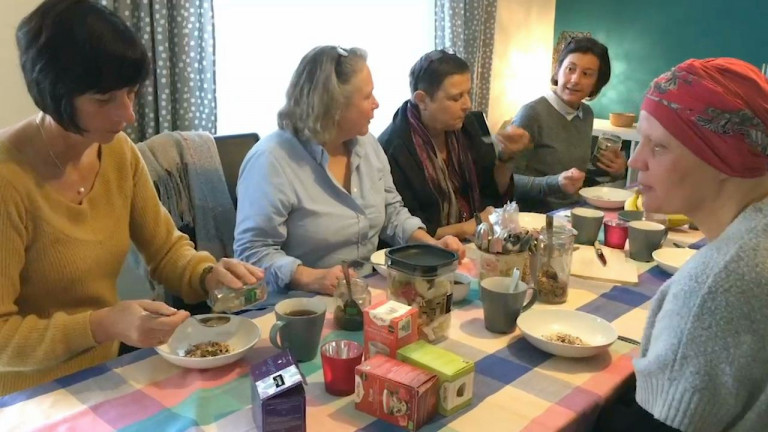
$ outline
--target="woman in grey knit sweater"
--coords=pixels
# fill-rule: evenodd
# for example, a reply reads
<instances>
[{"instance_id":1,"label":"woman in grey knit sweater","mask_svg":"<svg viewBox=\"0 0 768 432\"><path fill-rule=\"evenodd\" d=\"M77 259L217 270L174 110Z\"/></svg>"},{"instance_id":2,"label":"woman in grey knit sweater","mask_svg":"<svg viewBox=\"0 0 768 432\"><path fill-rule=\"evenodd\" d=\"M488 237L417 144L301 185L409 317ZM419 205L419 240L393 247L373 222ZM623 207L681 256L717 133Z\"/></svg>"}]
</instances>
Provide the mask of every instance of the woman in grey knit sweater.
<instances>
[{"instance_id":1,"label":"woman in grey knit sweater","mask_svg":"<svg viewBox=\"0 0 768 432\"><path fill-rule=\"evenodd\" d=\"M642 142L628 164L639 172L638 179L646 210L657 213L683 213L691 216L710 242L664 284L656 296L647 322L640 355L634 362L636 377L635 402L647 413L646 418L626 406L610 406L605 409L599 422L601 430L646 430L669 427L685 431L763 431L768 425L768 327L762 318L768 308L768 165L768 80L753 66L737 59L688 60L656 79L645 96L638 126Z\"/></svg>"},{"instance_id":2,"label":"woman in grey knit sweater","mask_svg":"<svg viewBox=\"0 0 768 432\"><path fill-rule=\"evenodd\" d=\"M556 74L551 77L552 91L522 107L513 120L513 124L527 131L532 142L531 147L516 154L513 165L516 197L522 211L546 212L574 204L580 199L577 193L585 179L585 173L589 165L594 115L592 109L582 101L594 99L610 79L611 69L607 46L590 37L579 37L571 40L563 49L558 58ZM626 167L626 159L623 153L616 148L600 154L597 166L615 178L623 177Z\"/></svg>"}]
</instances>

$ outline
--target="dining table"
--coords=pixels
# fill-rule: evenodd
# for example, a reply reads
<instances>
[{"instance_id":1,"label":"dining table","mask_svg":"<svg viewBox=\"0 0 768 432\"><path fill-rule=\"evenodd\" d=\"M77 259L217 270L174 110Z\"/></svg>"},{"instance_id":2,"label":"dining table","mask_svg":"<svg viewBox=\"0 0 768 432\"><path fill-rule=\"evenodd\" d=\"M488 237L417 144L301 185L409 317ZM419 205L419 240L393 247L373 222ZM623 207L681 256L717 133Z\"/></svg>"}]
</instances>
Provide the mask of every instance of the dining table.
<instances>
[{"instance_id":1,"label":"dining table","mask_svg":"<svg viewBox=\"0 0 768 432\"><path fill-rule=\"evenodd\" d=\"M587 358L569 358L554 356L536 348L523 337L519 329L510 334L495 334L485 330L477 280L473 281L466 299L452 304L450 336L437 345L475 363L474 393L471 405L450 416L437 415L419 430L426 431L472 431L483 430L528 431L586 431L591 429L602 406L631 380L633 373L632 361L639 355L639 347L631 341L641 340L652 299L660 287L670 276L654 263L633 262L639 272L637 285L620 285L572 276L569 281L567 302L557 305L536 303L532 309L560 308L587 312L610 322L622 337L601 353ZM0 397L0 429L12 431L164 431L256 431L251 410L250 366L276 353L266 336L275 321L274 304L285 298L311 295L300 291L281 294L272 294L255 309L241 314L259 325L262 337L246 356L234 363L209 370L184 369L167 362L153 349L142 349L39 386ZM320 355L299 365L306 379L306 421L308 431L385 431L401 429L355 409L354 396L338 397L326 394ZM362 343L363 333L337 330L332 316L334 297L324 297L329 305L321 340L349 339ZM700 232L683 227L671 230L666 242L699 248L702 237ZM366 276L375 303L386 299L387 279L373 271ZM467 272L473 272L473 253L469 247ZM616 218L616 211L605 210L606 218ZM568 218L567 211L558 215Z\"/></svg>"}]
</instances>

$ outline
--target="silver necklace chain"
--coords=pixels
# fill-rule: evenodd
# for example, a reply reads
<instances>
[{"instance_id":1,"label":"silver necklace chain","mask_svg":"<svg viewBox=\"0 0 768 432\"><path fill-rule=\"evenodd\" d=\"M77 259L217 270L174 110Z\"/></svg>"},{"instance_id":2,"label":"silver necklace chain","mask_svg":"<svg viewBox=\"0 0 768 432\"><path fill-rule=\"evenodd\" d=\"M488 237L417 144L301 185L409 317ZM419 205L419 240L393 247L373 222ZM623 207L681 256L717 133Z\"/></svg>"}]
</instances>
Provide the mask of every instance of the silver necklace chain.
<instances>
[{"instance_id":1,"label":"silver necklace chain","mask_svg":"<svg viewBox=\"0 0 768 432\"><path fill-rule=\"evenodd\" d=\"M36 118L35 121L37 125L40 132L49 155L53 161L57 166L62 174L65 174L65 170L61 164L55 156L49 144L41 123L41 117L45 116L42 111ZM77 189L78 196L84 194L85 190L86 189L82 186Z\"/></svg>"}]
</instances>

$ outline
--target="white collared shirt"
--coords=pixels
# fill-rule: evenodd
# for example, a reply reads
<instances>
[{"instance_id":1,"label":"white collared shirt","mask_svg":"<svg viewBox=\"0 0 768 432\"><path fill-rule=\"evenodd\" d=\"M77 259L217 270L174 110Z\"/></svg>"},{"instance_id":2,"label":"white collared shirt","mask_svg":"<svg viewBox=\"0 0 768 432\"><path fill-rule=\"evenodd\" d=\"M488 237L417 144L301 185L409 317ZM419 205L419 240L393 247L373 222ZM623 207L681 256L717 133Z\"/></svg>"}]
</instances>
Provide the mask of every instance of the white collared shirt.
<instances>
[{"instance_id":1,"label":"white collared shirt","mask_svg":"<svg viewBox=\"0 0 768 432\"><path fill-rule=\"evenodd\" d=\"M564 102L560 98L554 91L550 91L543 96L552 104L555 109L563 115L566 119L570 121L577 115L581 118L583 118L582 110L580 105L578 109L574 109L569 106Z\"/></svg>"}]
</instances>

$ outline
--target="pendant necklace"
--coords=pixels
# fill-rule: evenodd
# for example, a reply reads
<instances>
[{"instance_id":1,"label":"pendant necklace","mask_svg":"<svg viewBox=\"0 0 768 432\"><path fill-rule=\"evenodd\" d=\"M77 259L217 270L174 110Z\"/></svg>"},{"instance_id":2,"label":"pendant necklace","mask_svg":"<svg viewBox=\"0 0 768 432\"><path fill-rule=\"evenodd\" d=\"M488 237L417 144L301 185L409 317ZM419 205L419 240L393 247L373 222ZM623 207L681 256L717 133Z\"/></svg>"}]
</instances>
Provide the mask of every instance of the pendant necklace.
<instances>
[{"instance_id":1,"label":"pendant necklace","mask_svg":"<svg viewBox=\"0 0 768 432\"><path fill-rule=\"evenodd\" d=\"M63 175L65 172L64 168L55 156L50 147L48 143L47 138L42 127L41 122L41 118L44 114L42 112L36 117L35 121L37 125L40 132L49 155L60 171ZM81 196L85 193L85 187L82 186L77 189L77 194Z\"/></svg>"}]
</instances>

